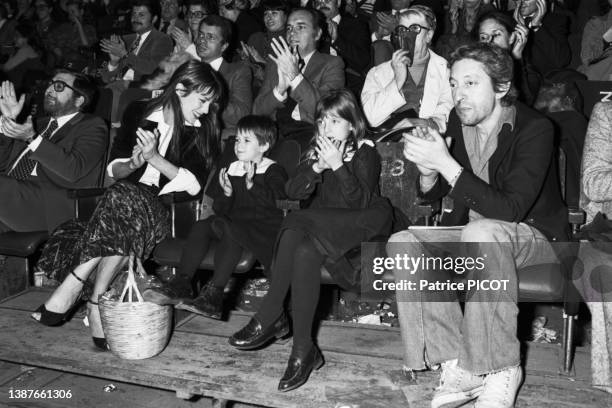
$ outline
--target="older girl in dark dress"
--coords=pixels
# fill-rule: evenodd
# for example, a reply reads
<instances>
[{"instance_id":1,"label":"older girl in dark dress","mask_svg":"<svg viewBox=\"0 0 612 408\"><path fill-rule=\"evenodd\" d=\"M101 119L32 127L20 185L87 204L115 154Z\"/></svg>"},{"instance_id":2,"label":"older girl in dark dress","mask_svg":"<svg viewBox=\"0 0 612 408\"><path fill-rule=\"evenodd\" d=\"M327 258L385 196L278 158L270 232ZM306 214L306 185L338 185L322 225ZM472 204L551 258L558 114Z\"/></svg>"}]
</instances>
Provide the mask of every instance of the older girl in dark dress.
<instances>
[{"instance_id":1,"label":"older girl in dark dress","mask_svg":"<svg viewBox=\"0 0 612 408\"><path fill-rule=\"evenodd\" d=\"M111 154L112 159L107 169L109 175L118 181L108 188L82 232L71 236L64 236L61 229L53 235L48 246L61 246L64 250L58 258L50 259L50 253L43 254L43 264L48 265L47 270L56 274L56 279L66 278L51 296L31 317L44 324L52 326L61 324L78 297L83 285L93 271L97 269L92 295L88 303L88 316L95 346L106 348L101 326L97 302L99 295L105 292L115 273L131 253L142 259L148 258L156 244L170 234L169 212L159 196L172 192L186 192L193 196L200 192L219 150L218 102L222 93L222 80L207 64L191 61L179 67L161 96L149 102L142 116L129 117L115 140Z\"/></svg>"},{"instance_id":2,"label":"older girl in dark dress","mask_svg":"<svg viewBox=\"0 0 612 408\"><path fill-rule=\"evenodd\" d=\"M318 129L312 148L298 169L296 176L288 181L286 189L289 198L311 201L309 208L291 213L284 220L276 244L272 266L272 280L270 290L264 299L261 308L245 327L230 337L230 344L239 349L248 350L260 347L273 339L285 336L290 331L283 307L284 300L291 287L291 299L294 341L287 369L279 384L279 391L289 391L304 384L313 369L319 368L323 363L322 354L312 340L312 330L320 289L320 269L324 264L337 282L345 287L351 282L352 268L346 268L345 255L363 242L378 236L388 236L391 228L391 207L387 200L380 196L378 183L381 167L380 159L373 143L364 139L365 121L353 95L348 90L339 90L322 97L317 106L316 114Z\"/></svg>"}]
</instances>

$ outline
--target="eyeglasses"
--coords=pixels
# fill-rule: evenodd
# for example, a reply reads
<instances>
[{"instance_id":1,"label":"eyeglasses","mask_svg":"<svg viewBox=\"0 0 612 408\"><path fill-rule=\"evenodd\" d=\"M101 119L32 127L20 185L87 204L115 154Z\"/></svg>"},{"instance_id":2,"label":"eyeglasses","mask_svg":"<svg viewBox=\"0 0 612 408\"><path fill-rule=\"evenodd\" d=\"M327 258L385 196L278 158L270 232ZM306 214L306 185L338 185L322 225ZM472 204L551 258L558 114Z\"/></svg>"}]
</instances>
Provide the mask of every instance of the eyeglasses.
<instances>
[{"instance_id":1,"label":"eyeglasses","mask_svg":"<svg viewBox=\"0 0 612 408\"><path fill-rule=\"evenodd\" d=\"M402 25L397 25L396 30L397 34L401 34L408 31L413 32L418 34L419 33L423 30L431 30L431 28L429 27L422 26L418 24L411 24L411 25L407 27Z\"/></svg>"},{"instance_id":2,"label":"eyeglasses","mask_svg":"<svg viewBox=\"0 0 612 408\"><path fill-rule=\"evenodd\" d=\"M208 15L208 14L202 11L195 11L193 12L189 12L187 13L187 17L196 18L202 18Z\"/></svg>"},{"instance_id":3,"label":"eyeglasses","mask_svg":"<svg viewBox=\"0 0 612 408\"><path fill-rule=\"evenodd\" d=\"M200 32L197 38L197 41L200 42L206 41L207 42L219 42L221 39L215 35L211 33L204 33Z\"/></svg>"},{"instance_id":4,"label":"eyeglasses","mask_svg":"<svg viewBox=\"0 0 612 408\"><path fill-rule=\"evenodd\" d=\"M60 93L64 91L66 87L79 94L81 94L80 92L65 82L61 80L50 80L47 85L47 89L51 86L53 86L54 91Z\"/></svg>"}]
</instances>

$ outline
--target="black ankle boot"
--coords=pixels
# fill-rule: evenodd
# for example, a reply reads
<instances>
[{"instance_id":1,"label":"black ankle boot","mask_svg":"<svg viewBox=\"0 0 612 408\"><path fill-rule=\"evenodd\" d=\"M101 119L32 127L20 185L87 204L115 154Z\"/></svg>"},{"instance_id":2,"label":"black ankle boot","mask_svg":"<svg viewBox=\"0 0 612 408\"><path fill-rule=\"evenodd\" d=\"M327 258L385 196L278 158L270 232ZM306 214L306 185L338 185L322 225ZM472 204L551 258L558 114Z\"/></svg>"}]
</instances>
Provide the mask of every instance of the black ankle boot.
<instances>
[{"instance_id":1,"label":"black ankle boot","mask_svg":"<svg viewBox=\"0 0 612 408\"><path fill-rule=\"evenodd\" d=\"M286 370L278 385L278 390L282 392L290 391L299 387L306 383L312 371L320 368L324 363L323 357L317 346L313 344L309 351L305 353L293 352L290 356Z\"/></svg>"},{"instance_id":2,"label":"black ankle boot","mask_svg":"<svg viewBox=\"0 0 612 408\"><path fill-rule=\"evenodd\" d=\"M223 308L223 296L224 292L223 288L219 288L211 285L206 285L200 292L200 294L193 301L184 301L176 305L177 309L185 310L208 317L219 320L222 318Z\"/></svg>"},{"instance_id":3,"label":"black ankle boot","mask_svg":"<svg viewBox=\"0 0 612 408\"><path fill-rule=\"evenodd\" d=\"M253 317L245 327L232 335L229 339L229 344L241 350L250 350L258 348L275 339L283 338L289 334L289 324L285 313L282 313L278 319L264 329L256 317Z\"/></svg>"}]
</instances>

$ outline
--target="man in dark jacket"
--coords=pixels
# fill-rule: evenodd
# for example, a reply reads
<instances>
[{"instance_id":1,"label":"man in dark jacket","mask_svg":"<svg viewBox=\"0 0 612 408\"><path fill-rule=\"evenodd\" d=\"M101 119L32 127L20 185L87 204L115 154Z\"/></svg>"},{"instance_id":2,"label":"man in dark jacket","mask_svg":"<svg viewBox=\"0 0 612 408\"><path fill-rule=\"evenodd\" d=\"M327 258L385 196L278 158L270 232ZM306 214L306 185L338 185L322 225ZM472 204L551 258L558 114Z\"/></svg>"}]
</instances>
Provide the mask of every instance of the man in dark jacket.
<instances>
[{"instance_id":1,"label":"man in dark jacket","mask_svg":"<svg viewBox=\"0 0 612 408\"><path fill-rule=\"evenodd\" d=\"M315 8L325 15L327 28L318 48L321 52L341 57L345 64L346 86L353 92L355 96L359 97L370 63L370 35L368 25L359 19L348 15L341 15L340 10L341 0L315 0Z\"/></svg>"},{"instance_id":2,"label":"man in dark jacket","mask_svg":"<svg viewBox=\"0 0 612 408\"><path fill-rule=\"evenodd\" d=\"M416 164L420 171L419 188L425 200L436 200L447 194L454 203L454 209L443 217L442 223L457 229L427 229L403 231L392 236L387 246L389 256L427 259L427 267L418 266L410 270L395 264L395 281L414 281L416 290L397 290L399 316L405 348L405 364L408 369L418 370L442 364L442 380L433 397L432 407L455 406L475 400L475 407L512 407L522 379L519 342L516 337L518 308L517 303L518 286L517 269L533 265L559 262L550 241L567 240L566 211L559 190L558 177L553 159L553 128L545 117L515 101L516 92L511 83L513 76L513 58L499 47L488 44L475 44L459 48L453 55L450 81L455 107L450 116L446 141L432 128L418 128L411 134L404 135L404 156ZM433 269L437 272L452 272L450 276L467 271L467 298L464 314L456 297L448 301L432 288L431 283L447 283L446 279L433 281ZM448 252L443 268L429 268L429 258L437 258ZM443 294L452 295L463 288L444 286ZM459 254L455 253L453 242L457 244ZM446 259L451 259L451 265L447 268Z\"/></svg>"},{"instance_id":3,"label":"man in dark jacket","mask_svg":"<svg viewBox=\"0 0 612 408\"><path fill-rule=\"evenodd\" d=\"M95 91L93 83L83 75L61 70L53 78L45 93L44 106L45 112L51 117L35 126L29 117L24 124L17 123L16 118L23 107L24 97L17 99L12 84L4 81L0 94L0 193L0 231L12 230L21 232L44 230L51 231L61 223L70 219L73 214L74 202L68 197L67 190L77 188L94 187L98 185L104 163L108 140L108 132L103 119L81 112L93 98Z\"/></svg>"}]
</instances>

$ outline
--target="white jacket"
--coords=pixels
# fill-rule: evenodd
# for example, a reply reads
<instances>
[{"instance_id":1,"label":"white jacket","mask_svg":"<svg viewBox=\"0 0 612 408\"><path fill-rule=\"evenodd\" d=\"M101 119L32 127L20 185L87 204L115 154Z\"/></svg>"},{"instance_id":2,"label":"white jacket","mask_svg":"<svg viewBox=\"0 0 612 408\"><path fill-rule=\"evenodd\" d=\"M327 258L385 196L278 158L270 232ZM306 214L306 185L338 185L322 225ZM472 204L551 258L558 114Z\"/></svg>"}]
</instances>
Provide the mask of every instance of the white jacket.
<instances>
[{"instance_id":1,"label":"white jacket","mask_svg":"<svg viewBox=\"0 0 612 408\"><path fill-rule=\"evenodd\" d=\"M397 87L394 78L394 74L390 60L371 68L367 75L361 95L361 99L365 114L371 126L379 126L394 112L406 103L402 93ZM454 106L449 81L450 72L447 60L430 50L430 60L427 68L423 96L419 112L419 117L425 119L431 119L435 121L441 133L445 132L449 114Z\"/></svg>"}]
</instances>

